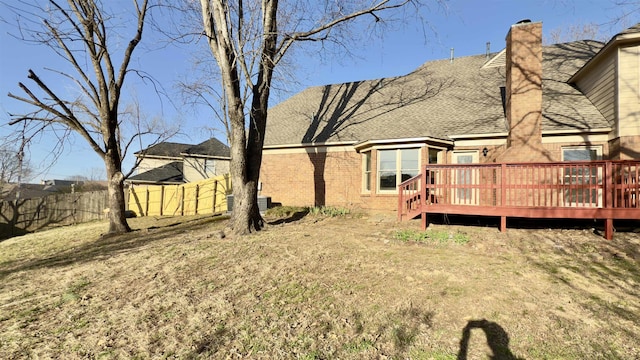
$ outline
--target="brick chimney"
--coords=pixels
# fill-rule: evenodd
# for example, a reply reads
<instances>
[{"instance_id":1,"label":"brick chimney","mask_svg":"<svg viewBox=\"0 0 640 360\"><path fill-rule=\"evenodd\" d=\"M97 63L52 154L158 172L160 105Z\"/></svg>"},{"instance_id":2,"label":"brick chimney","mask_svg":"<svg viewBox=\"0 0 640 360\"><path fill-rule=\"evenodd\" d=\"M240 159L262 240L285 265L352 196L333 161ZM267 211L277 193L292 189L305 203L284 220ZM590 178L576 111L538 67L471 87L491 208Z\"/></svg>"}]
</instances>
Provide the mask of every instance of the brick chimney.
<instances>
[{"instance_id":1,"label":"brick chimney","mask_svg":"<svg viewBox=\"0 0 640 360\"><path fill-rule=\"evenodd\" d=\"M506 39L506 102L505 107L508 126L507 151L500 156L500 161L523 162L550 161L549 153L542 147L541 123L542 119L542 22L531 23L528 19L516 24L512 25Z\"/></svg>"}]
</instances>

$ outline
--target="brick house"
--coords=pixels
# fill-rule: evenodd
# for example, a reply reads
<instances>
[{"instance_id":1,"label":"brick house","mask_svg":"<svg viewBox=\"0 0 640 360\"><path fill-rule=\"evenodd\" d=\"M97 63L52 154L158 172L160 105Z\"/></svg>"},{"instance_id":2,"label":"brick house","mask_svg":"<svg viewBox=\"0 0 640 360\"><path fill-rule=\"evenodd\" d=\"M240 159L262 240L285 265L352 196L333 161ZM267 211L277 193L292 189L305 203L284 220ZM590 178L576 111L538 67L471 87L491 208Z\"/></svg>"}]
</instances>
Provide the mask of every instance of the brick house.
<instances>
[{"instance_id":1,"label":"brick house","mask_svg":"<svg viewBox=\"0 0 640 360\"><path fill-rule=\"evenodd\" d=\"M230 153L229 147L213 137L212 138L196 145L170 142L161 142L134 154L140 162L137 169L137 174L128 178L127 182L134 185L139 184L160 184L167 185L193 182L229 173Z\"/></svg>"},{"instance_id":2,"label":"brick house","mask_svg":"<svg viewBox=\"0 0 640 360\"><path fill-rule=\"evenodd\" d=\"M404 76L308 88L270 109L261 170L262 194L284 205L343 206L374 210L397 210L398 184L418 174L424 164L445 164L511 162L539 162L608 159L640 159L640 23L615 36L607 43L589 40L542 46L542 23L525 21L511 26L506 39L506 48L500 52L428 62Z\"/></svg>"}]
</instances>

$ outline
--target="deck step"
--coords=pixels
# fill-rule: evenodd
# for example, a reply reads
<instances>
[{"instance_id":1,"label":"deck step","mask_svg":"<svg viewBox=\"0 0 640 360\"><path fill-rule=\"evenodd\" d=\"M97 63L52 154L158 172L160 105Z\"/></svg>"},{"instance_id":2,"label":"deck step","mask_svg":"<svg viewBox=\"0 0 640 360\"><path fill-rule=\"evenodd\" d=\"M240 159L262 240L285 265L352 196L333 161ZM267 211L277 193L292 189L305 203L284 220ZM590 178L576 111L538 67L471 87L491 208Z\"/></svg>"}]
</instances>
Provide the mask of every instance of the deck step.
<instances>
[{"instance_id":1,"label":"deck step","mask_svg":"<svg viewBox=\"0 0 640 360\"><path fill-rule=\"evenodd\" d=\"M419 209L414 209L416 210L411 210L406 213L403 214L402 219L405 220L410 220L415 218L421 215L421 210Z\"/></svg>"}]
</instances>

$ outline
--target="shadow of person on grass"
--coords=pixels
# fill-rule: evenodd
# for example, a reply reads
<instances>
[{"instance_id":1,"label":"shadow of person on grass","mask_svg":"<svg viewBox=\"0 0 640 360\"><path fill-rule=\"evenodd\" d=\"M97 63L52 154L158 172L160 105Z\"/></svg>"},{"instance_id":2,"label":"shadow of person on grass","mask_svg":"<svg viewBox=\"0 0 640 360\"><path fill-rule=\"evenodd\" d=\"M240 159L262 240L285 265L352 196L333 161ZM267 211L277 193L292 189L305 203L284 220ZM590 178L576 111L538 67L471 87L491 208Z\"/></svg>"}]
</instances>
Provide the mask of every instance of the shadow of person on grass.
<instances>
[{"instance_id":1,"label":"shadow of person on grass","mask_svg":"<svg viewBox=\"0 0 640 360\"><path fill-rule=\"evenodd\" d=\"M484 319L480 320L470 320L464 328L462 332L462 337L460 341L460 346L457 358L457 360L467 360L469 343L471 335L471 330L477 328L483 330L487 339L487 344L493 353L490 359L499 360L524 360L513 355L509 348L509 337L505 330L497 323Z\"/></svg>"}]
</instances>

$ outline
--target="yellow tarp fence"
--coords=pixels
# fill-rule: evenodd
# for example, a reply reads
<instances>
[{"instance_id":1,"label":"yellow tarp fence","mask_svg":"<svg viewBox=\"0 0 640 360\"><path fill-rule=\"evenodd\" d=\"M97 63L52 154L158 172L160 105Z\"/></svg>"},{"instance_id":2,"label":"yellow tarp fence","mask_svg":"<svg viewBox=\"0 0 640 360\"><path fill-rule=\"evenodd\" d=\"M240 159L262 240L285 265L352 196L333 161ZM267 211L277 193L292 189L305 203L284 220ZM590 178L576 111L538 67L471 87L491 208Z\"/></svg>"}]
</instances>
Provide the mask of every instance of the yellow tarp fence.
<instances>
[{"instance_id":1,"label":"yellow tarp fence","mask_svg":"<svg viewBox=\"0 0 640 360\"><path fill-rule=\"evenodd\" d=\"M227 211L226 195L231 193L231 183L229 175L222 175L207 180L179 185L137 185L129 188L128 209L134 211L137 216L149 216L166 215L170 216L185 215L210 214L222 213Z\"/></svg>"}]
</instances>

